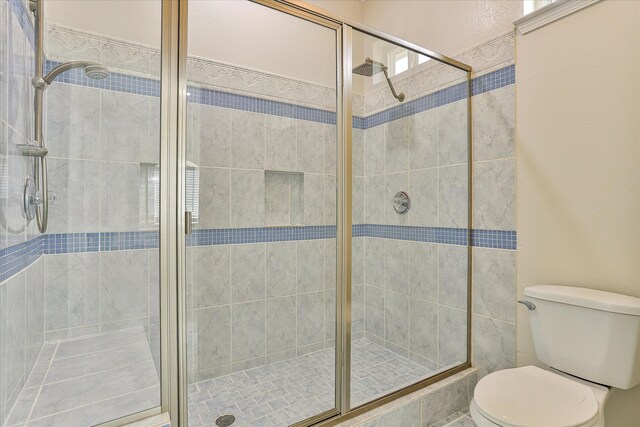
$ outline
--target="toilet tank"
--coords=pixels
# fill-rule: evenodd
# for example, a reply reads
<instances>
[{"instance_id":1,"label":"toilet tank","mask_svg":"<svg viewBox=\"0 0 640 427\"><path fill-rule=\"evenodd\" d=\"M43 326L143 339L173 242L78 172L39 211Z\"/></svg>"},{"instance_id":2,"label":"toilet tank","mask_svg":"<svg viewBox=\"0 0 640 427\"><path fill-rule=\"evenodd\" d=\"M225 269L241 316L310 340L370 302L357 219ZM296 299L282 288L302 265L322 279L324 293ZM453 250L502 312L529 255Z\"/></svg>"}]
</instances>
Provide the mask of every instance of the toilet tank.
<instances>
[{"instance_id":1,"label":"toilet tank","mask_svg":"<svg viewBox=\"0 0 640 427\"><path fill-rule=\"evenodd\" d=\"M529 311L534 343L538 359L542 362L556 369L592 382L623 389L629 389L640 383L640 299L628 296L607 292L576 287L543 285L528 287L525 291L526 300L535 303L535 309Z\"/></svg>"}]
</instances>

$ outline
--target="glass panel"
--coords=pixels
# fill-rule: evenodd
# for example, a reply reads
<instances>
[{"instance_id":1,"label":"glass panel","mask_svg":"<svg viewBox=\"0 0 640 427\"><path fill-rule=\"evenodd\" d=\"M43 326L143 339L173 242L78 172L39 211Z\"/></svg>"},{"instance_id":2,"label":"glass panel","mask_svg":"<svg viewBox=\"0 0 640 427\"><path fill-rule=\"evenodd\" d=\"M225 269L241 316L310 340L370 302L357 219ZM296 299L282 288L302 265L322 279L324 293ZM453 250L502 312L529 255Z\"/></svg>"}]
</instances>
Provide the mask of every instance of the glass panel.
<instances>
[{"instance_id":1,"label":"glass panel","mask_svg":"<svg viewBox=\"0 0 640 427\"><path fill-rule=\"evenodd\" d=\"M160 406L158 231L156 210L159 142L161 1L44 1L44 74L48 84L44 90L43 144L48 150L48 168L39 169L48 176L48 230L41 236L33 220L25 228L18 197L27 176L33 176L33 157L23 157L15 147L9 147L10 199L11 226L23 223L17 231L30 259L8 284L1 284L0 313L9 313L8 333L11 340L8 351L0 344L1 373L0 425L92 426ZM30 81L35 74L36 39L31 14L25 1L0 2L0 67L4 76L8 60L10 113L0 108L0 128L8 119L10 144L34 143L34 88ZM5 367L12 374L5 382Z\"/></svg>"},{"instance_id":2,"label":"glass panel","mask_svg":"<svg viewBox=\"0 0 640 427\"><path fill-rule=\"evenodd\" d=\"M253 3L232 1L201 1L189 3L187 130L187 158L194 184L190 186L188 169L186 199L199 214L193 218L194 233L187 238L187 297L189 425L214 425L218 416L234 416L238 425L290 425L335 407L336 193L336 36L335 30Z\"/></svg>"},{"instance_id":3,"label":"glass panel","mask_svg":"<svg viewBox=\"0 0 640 427\"><path fill-rule=\"evenodd\" d=\"M354 30L353 58L353 200L352 283L352 352L351 403L355 407L462 363L467 360L467 248L466 243L468 198L466 73L384 41ZM395 61L391 88L384 75L389 60Z\"/></svg>"}]
</instances>

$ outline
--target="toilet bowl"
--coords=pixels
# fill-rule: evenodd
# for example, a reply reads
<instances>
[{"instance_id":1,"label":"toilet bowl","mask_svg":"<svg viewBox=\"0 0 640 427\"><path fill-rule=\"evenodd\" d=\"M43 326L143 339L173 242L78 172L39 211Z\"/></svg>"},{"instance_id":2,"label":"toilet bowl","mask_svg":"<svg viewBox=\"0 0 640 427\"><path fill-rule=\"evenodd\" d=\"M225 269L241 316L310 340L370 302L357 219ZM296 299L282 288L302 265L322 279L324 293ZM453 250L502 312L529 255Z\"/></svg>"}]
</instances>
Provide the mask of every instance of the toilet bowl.
<instances>
[{"instance_id":1,"label":"toilet bowl","mask_svg":"<svg viewBox=\"0 0 640 427\"><path fill-rule=\"evenodd\" d=\"M479 427L604 427L603 409L611 389L561 373L545 370L535 366L526 366L519 368L502 370L486 376L476 386L470 408L472 417Z\"/></svg>"},{"instance_id":2,"label":"toilet bowl","mask_svg":"<svg viewBox=\"0 0 640 427\"><path fill-rule=\"evenodd\" d=\"M605 427L604 410L607 400L614 389L631 389L640 383L640 298L583 288L560 286L534 286L525 289L526 301L521 301L529 311L534 345L539 361L550 367L547 371L534 365L494 372L481 379L476 386L470 408L471 416L479 427Z\"/></svg>"}]
</instances>

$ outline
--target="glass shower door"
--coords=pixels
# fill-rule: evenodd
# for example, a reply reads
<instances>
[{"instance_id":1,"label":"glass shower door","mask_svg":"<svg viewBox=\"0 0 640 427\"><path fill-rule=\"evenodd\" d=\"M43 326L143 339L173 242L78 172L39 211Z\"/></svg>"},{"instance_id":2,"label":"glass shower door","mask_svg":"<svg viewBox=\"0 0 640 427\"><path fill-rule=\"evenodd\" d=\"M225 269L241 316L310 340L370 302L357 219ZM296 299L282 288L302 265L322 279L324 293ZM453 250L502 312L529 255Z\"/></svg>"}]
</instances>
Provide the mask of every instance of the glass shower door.
<instances>
[{"instance_id":1,"label":"glass shower door","mask_svg":"<svg viewBox=\"0 0 640 427\"><path fill-rule=\"evenodd\" d=\"M250 426L269 425L287 426L335 409L336 267L336 75L337 33L334 29L250 2L224 1L190 2L188 34L185 195L186 210L190 212L193 231L186 241L187 374L190 427L235 421L234 425Z\"/></svg>"}]
</instances>

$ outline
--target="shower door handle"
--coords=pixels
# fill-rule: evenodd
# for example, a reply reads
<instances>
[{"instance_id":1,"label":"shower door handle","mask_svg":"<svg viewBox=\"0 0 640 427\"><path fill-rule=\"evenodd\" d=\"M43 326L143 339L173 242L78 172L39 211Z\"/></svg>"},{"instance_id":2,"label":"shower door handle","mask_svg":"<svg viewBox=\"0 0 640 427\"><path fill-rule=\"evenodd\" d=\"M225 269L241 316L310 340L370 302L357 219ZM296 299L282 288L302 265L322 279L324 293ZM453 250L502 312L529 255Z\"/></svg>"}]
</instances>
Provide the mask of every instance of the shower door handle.
<instances>
[{"instance_id":1,"label":"shower door handle","mask_svg":"<svg viewBox=\"0 0 640 427\"><path fill-rule=\"evenodd\" d=\"M185 234L188 235L192 234L192 212L190 211L185 211Z\"/></svg>"}]
</instances>

